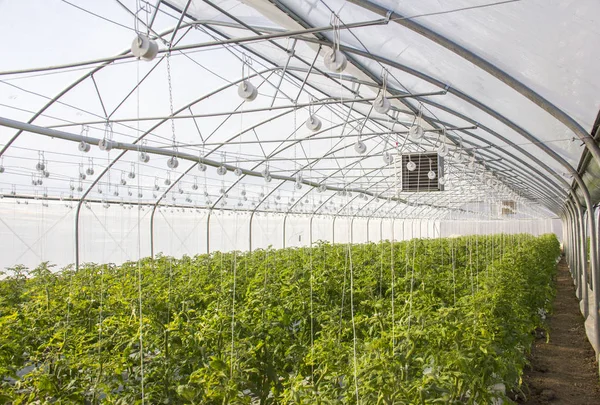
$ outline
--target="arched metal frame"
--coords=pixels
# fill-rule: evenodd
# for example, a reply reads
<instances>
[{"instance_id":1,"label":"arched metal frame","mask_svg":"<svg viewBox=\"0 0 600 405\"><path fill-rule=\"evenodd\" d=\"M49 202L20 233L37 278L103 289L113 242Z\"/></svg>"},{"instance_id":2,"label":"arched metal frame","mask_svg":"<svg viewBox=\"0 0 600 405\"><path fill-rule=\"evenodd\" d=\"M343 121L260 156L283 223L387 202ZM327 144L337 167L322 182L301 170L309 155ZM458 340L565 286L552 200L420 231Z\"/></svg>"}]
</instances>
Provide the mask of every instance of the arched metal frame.
<instances>
[{"instance_id":1,"label":"arched metal frame","mask_svg":"<svg viewBox=\"0 0 600 405\"><path fill-rule=\"evenodd\" d=\"M572 175L576 185L583 191L585 212L565 179L534 156L494 131L443 105L425 98L415 98L419 102L443 110L462 120L476 125L494 138L511 146L519 153L531 160L536 166L505 150L490 151L488 156L507 157L508 161L490 167L511 167L517 169L519 179L524 179L524 185L511 184L510 179L503 179L504 183L520 190L562 216L565 234L565 248L578 291L584 302L584 311L588 310L588 301L586 266L586 224L592 248L590 253L592 284L594 292L593 305L596 315L600 298L597 227L598 219L588 191L579 174L571 165L553 150L547 147L531 134L506 117L461 91L447 86L442 81L394 61L387 60L379 56L342 45L339 49L348 55L365 57L405 72L445 90L487 114L536 145L547 155L562 166ZM391 17L393 23L400 24L469 61L498 79L537 105L571 130L580 139L596 161L600 162L600 149L591 136L567 114L525 85L484 59L428 28L366 0L349 0L354 3L384 17L371 23L376 24L387 23ZM302 79L286 66L278 66L250 47L239 46L275 66L252 76L282 71L280 81L275 90L281 93L281 83L291 77L301 84L299 94L310 84L307 79L313 70L350 91L332 75L317 70L313 62L306 61L293 54L287 59L296 58L308 66L307 75ZM198 22L188 15L189 0L181 12L175 27L160 34L161 38L170 34L172 46L179 30L197 25L203 26L222 38L219 43L239 44L250 40L242 40L228 37L214 27L227 24L208 21ZM128 50L112 58L93 62L100 64L67 87L44 105L27 123L32 123L72 89L115 61L131 57ZM320 46L332 46L331 42L322 33L328 29L312 27L278 1L274 5L307 29L302 32L315 34L316 38L302 37L297 40L316 43ZM233 20L240 26L255 33L259 40L264 40L284 50L274 39L296 35L291 33L278 33L265 35L210 2L205 2ZM77 264L79 264L79 217L81 206L91 190L127 151L123 150L101 173L80 198L76 214L76 225ZM382 84L378 77L349 56L349 61L374 81L371 86L376 87ZM153 228L154 212L168 192L193 169L193 163L154 204L151 223ZM476 141L490 145L494 143L464 129L461 133ZM203 99L231 87L227 85L176 111L175 116ZM169 116L137 138L133 144L137 145L144 137L169 120ZM424 120L433 128L449 125L433 118L424 116ZM0 156L7 150L23 131L19 130L0 151ZM135 91L139 83L106 118L110 118ZM367 115L365 121L381 130L385 125L381 125ZM408 100L401 100L411 113L418 111ZM302 141L298 140L277 152L274 156ZM596 337L600 339L599 323L596 319ZM400 91L389 89L390 95L402 95ZM335 216L334 220L346 206L358 197L354 196ZM312 219L323 205L311 215L311 245L312 241ZM162 5L173 6L160 0L155 11ZM250 228L253 216L262 202L251 212ZM349 162L348 166L358 164L362 159ZM182 51L194 47L173 47ZM207 221L207 233L210 226L210 211ZM349 115L353 113L365 116L350 108ZM447 136L454 144L459 143L451 136ZM539 177L529 174L528 170L534 171ZM274 86L266 77L263 82ZM292 208L285 213L284 223ZM301 199L313 191L308 189ZM385 200L375 211L386 205ZM192 22L183 23L187 16ZM321 89L314 88L316 92L324 93ZM466 141L472 145L480 145L471 141ZM481 157L488 155L480 152ZM372 200L361 208L371 204ZM423 210L432 209L424 206ZM209 152L215 152L219 147Z\"/></svg>"}]
</instances>

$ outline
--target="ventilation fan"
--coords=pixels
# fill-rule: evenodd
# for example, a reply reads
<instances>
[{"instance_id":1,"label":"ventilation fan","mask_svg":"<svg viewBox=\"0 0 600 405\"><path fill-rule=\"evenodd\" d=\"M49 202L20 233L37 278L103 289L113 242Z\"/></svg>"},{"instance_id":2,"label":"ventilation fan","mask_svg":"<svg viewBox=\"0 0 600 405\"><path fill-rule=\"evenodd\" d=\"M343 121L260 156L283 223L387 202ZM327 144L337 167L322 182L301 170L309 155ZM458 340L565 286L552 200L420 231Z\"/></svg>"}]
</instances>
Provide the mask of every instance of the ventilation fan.
<instances>
[{"instance_id":1,"label":"ventilation fan","mask_svg":"<svg viewBox=\"0 0 600 405\"><path fill-rule=\"evenodd\" d=\"M499 208L499 215L503 216L507 216L516 214L517 209L517 205L516 201L512 200L503 200L500 205Z\"/></svg>"},{"instance_id":2,"label":"ventilation fan","mask_svg":"<svg viewBox=\"0 0 600 405\"><path fill-rule=\"evenodd\" d=\"M396 183L397 192L419 192L444 191L444 185L437 180L444 175L443 168L443 158L436 153L420 153L418 154L404 154L397 156L395 160L396 178Z\"/></svg>"}]
</instances>

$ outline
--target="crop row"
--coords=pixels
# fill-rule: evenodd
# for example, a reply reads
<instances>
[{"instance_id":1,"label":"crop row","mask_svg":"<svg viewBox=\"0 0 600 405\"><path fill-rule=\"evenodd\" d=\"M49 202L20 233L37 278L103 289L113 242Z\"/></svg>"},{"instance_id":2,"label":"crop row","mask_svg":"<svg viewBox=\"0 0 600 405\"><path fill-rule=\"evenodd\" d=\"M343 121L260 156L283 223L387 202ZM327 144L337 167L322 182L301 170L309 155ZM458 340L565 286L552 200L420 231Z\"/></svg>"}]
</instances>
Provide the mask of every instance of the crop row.
<instances>
[{"instance_id":1,"label":"crop row","mask_svg":"<svg viewBox=\"0 0 600 405\"><path fill-rule=\"evenodd\" d=\"M535 329L544 326L539 314L549 310L554 291L552 282L559 246L555 236L493 235L348 245L317 243L313 247L221 253L176 259L164 256L122 264L88 264L76 271L71 266L56 272L46 262L30 272L19 265L9 270L0 284L0 403L108 403L123 404L144 403L249 404L332 404L336 403L389 404L448 403L492 403L504 390L517 390Z\"/></svg>"}]
</instances>

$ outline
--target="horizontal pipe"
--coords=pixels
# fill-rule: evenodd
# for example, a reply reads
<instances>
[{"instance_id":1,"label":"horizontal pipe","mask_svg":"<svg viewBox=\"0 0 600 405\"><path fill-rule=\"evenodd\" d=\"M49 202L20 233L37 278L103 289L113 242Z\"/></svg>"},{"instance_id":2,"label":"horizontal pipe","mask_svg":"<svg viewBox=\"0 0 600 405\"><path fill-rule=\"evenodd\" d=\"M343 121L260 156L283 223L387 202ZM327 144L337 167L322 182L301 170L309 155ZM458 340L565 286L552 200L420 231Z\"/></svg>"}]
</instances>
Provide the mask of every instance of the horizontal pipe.
<instances>
[{"instance_id":1,"label":"horizontal pipe","mask_svg":"<svg viewBox=\"0 0 600 405\"><path fill-rule=\"evenodd\" d=\"M143 152L158 155L167 156L203 164L214 167L225 166L228 171L232 171L239 167L233 165L200 157L183 152L143 145L113 141L112 148L126 151ZM6 118L0 116L0 126L3 126L50 137L75 142L86 142L97 146L102 140L98 138L74 134L49 128L42 127L35 125ZM332 186L324 184L327 190L334 191L349 191L357 193L361 193L375 197L375 193L367 190L356 188L345 188ZM282 175L272 174L272 179L276 180L296 182L296 178ZM242 174L255 177L263 177L262 173L256 171L240 168ZM303 179L300 183L313 187L318 187L322 184L320 183ZM387 198L393 201L405 202L405 200L395 197ZM437 208L447 208L445 207L434 207Z\"/></svg>"},{"instance_id":2,"label":"horizontal pipe","mask_svg":"<svg viewBox=\"0 0 600 405\"><path fill-rule=\"evenodd\" d=\"M297 104L269 107L255 108L232 111L200 114L175 115L171 116L137 117L124 118L108 120L86 121L88 122L61 124L48 127L50 128L57 128L84 125L130 122L163 120L170 119L179 119L206 118L222 116L227 116L285 109L297 109L314 106L336 104L347 104L359 102L370 102L376 100L376 96L369 98L357 98L320 100L309 103ZM389 99L401 99L417 97L444 95L447 93L445 90L432 92L409 94L405 94L385 97Z\"/></svg>"},{"instance_id":3,"label":"horizontal pipe","mask_svg":"<svg viewBox=\"0 0 600 405\"><path fill-rule=\"evenodd\" d=\"M380 25L384 25L388 23L388 19L377 19L368 21L341 25L336 27L332 26L317 27L313 28L280 32L269 34L219 40L201 43L176 46L158 51L159 54L171 52L198 49L216 46L220 46L270 40L280 38L290 38L308 34L312 34L330 31L336 29L349 29ZM4 71L0 72L0 76L40 72L65 69L115 61L135 58L135 55L129 54L113 57L101 58L73 63L43 67L12 70ZM195 24L193 23L183 24L183 27Z\"/></svg>"},{"instance_id":4,"label":"horizontal pipe","mask_svg":"<svg viewBox=\"0 0 600 405\"><path fill-rule=\"evenodd\" d=\"M176 144L179 147L217 146L222 145L225 143L228 145L243 144L282 143L304 141L310 141L332 139L339 139L342 135L333 135L331 136L312 137L300 138L272 139L239 141L219 142L200 143L188 144ZM409 130L402 130L400 131L394 131L368 132L349 134L345 134L342 136L346 138L351 137L382 135L409 134ZM472 127L466 127L446 129L446 131L455 130L472 129L476 129L477 127L470 126ZM434 129L428 130L425 132L439 133L444 130L439 129ZM163 148L172 148L172 144L167 146L163 146ZM290 159L281 159L285 161ZM418 154L418 152L414 152L414 154ZM497 160L502 160L500 159L494 159Z\"/></svg>"}]
</instances>

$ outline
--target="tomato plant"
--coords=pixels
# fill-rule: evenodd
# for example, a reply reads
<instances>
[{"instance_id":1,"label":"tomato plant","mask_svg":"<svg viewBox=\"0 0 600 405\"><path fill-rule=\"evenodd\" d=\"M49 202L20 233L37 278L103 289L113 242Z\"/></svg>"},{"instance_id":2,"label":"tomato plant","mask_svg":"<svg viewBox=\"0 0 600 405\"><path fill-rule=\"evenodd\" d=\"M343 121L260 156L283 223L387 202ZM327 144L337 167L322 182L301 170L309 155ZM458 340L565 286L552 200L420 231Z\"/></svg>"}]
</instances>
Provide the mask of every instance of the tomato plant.
<instances>
[{"instance_id":1,"label":"tomato plant","mask_svg":"<svg viewBox=\"0 0 600 405\"><path fill-rule=\"evenodd\" d=\"M535 328L544 327L539 310L549 311L554 292L552 280L560 245L553 235L492 235L347 245L320 243L310 247L207 254L177 259L165 256L117 265L88 263L76 271L71 266L54 272L47 262L30 271L20 265L8 270L0 285L0 403L141 403L143 388L145 403L248 404L296 403L301 404L366 403L370 404L469 403L491 403L494 397L508 398L491 387L503 383L508 391L518 389Z\"/></svg>"}]
</instances>

